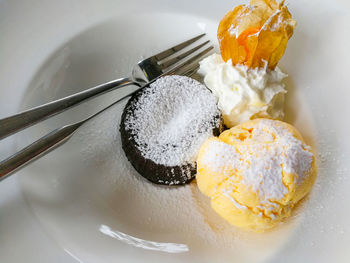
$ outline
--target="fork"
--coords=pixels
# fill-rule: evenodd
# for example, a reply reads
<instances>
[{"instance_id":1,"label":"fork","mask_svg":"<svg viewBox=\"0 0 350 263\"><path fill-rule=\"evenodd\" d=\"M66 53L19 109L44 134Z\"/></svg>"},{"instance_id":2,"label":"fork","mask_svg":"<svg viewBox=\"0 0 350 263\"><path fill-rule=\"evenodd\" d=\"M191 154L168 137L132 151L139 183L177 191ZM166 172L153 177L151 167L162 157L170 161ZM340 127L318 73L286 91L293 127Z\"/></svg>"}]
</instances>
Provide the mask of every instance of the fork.
<instances>
[{"instance_id":1,"label":"fork","mask_svg":"<svg viewBox=\"0 0 350 263\"><path fill-rule=\"evenodd\" d=\"M173 69L176 64L208 45L210 41L206 41L185 52L178 54L181 51L183 51L192 44L205 36L205 34L201 34L148 58L142 60L133 66L131 77L120 78L88 89L84 91L41 105L6 118L0 119L0 140L23 129L33 125L38 122L46 119L96 96L128 85L136 85L140 87L160 76L164 73ZM214 47L210 46L199 53L203 55L209 52Z\"/></svg>"},{"instance_id":2,"label":"fork","mask_svg":"<svg viewBox=\"0 0 350 263\"><path fill-rule=\"evenodd\" d=\"M153 76L145 73L143 80L139 81L134 80L140 87L131 93L125 96L93 115L83 120L76 123L70 124L54 130L16 153L8 158L0 162L0 182L26 165L42 156L66 142L70 139L78 128L88 121L110 108L124 99L130 96L147 85L149 85L161 76L174 74L190 76L197 72L199 65L197 61L208 53L214 47L210 46L181 63L182 64L177 63L195 52L209 43L208 41L193 48L164 62L159 63L163 58L168 57L180 50L189 45L203 36L205 35L203 34L187 41L174 47L142 61L137 64L140 68L144 68L144 65L157 65L159 71L157 76L155 70L151 71L152 67L148 67L148 71L142 71L145 72L153 72ZM59 108L60 110L36 120L37 122L65 110L67 107L63 108ZM63 100L71 98L72 96L53 102L54 103L60 102ZM45 107L51 103L44 105L33 109L35 110L41 107ZM75 105L80 102L77 102L68 107ZM24 128L34 123L29 123L29 125L22 127ZM73 97L82 94L78 93L77 95L73 95ZM0 128L1 126L1 122L4 120L0 120ZM149 59L154 61L148 62ZM20 113L16 116L23 114L24 113ZM165 71L165 73L163 69L169 69ZM13 131L15 132L23 128ZM31 113L30 110L26 112ZM102 85L95 87L97 88Z\"/></svg>"}]
</instances>

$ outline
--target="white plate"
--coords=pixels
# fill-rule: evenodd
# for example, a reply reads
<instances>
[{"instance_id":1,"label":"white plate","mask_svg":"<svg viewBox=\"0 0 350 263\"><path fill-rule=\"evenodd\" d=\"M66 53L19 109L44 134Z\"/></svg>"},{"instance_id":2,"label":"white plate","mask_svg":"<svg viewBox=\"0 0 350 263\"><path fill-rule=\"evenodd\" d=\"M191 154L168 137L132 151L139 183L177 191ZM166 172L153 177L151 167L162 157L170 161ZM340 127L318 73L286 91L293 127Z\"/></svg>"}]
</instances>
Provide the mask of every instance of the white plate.
<instances>
[{"instance_id":1,"label":"white plate","mask_svg":"<svg viewBox=\"0 0 350 263\"><path fill-rule=\"evenodd\" d=\"M149 184L134 172L122 153L117 131L122 103L87 124L66 144L20 172L0 185L0 262L7 262L67 262L71 261L92 262L260 262L326 262L330 261L343 262L350 259L350 253L347 249L350 242L350 209L346 201L350 201L349 154L350 141L347 135L350 93L346 80L350 26L349 10L344 3L290 1L290 8L298 24L280 66L290 75L288 82L287 120L295 125L320 154L318 180L311 195L285 224L266 234L252 234L235 229L216 216L208 206L208 200L199 193L194 184L182 188L170 189ZM126 4L115 1L101 1L93 3L63 1L50 4L38 1L24 7L20 1L0 1L0 32L4 36L0 56L0 108L2 116L55 99L128 73L134 62L204 30L214 42L218 21L234 4L230 1L222 1L218 4L211 1L152 1L146 4L142 0ZM125 90L105 95L34 127L16 136L17 148L25 145L49 131L68 122L79 120L105 106L120 96ZM6 140L0 151L2 157L14 150L12 140ZM28 202L23 201L19 186ZM20 12L21 8L26 8L26 13Z\"/></svg>"}]
</instances>

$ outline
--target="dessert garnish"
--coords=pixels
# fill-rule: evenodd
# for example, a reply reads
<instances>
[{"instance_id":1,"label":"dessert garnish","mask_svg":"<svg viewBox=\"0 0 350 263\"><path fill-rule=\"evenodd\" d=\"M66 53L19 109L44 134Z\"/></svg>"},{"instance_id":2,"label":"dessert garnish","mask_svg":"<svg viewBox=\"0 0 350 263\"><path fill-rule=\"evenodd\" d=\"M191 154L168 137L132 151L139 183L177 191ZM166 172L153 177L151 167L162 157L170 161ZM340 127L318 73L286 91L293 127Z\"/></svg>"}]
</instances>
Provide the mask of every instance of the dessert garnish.
<instances>
[{"instance_id":1,"label":"dessert garnish","mask_svg":"<svg viewBox=\"0 0 350 263\"><path fill-rule=\"evenodd\" d=\"M221 111L225 125L229 128L255 118L264 118L283 119L284 115L284 96L287 91L282 81L287 76L277 67L273 70L268 70L265 68L258 68L250 69L246 66L242 65L233 66L230 60L225 63L219 54L213 54L200 62L200 73L205 75L204 82L218 99L218 105Z\"/></svg>"},{"instance_id":2,"label":"dessert garnish","mask_svg":"<svg viewBox=\"0 0 350 263\"><path fill-rule=\"evenodd\" d=\"M219 107L223 114L224 123L228 128L254 118L262 118L283 119L284 115L283 109L285 86L281 81L287 76L276 65L284 53L289 39L292 35L296 24L283 1L279 4L274 0L251 0L249 5L241 5L228 12L221 21L218 30L218 40L220 45L221 55L214 54L200 62L200 72L204 77L204 81L207 86L217 97Z\"/></svg>"},{"instance_id":3,"label":"dessert garnish","mask_svg":"<svg viewBox=\"0 0 350 263\"><path fill-rule=\"evenodd\" d=\"M292 35L296 22L292 19L291 15L283 0L280 4L273 0L251 0L249 5L240 5L236 7L231 11L226 14L219 24L218 33L218 38L222 57L225 62L231 59L233 65L242 64L250 68L254 68L259 67L263 69L267 63L269 69L274 69L284 53L289 39Z\"/></svg>"},{"instance_id":4,"label":"dessert garnish","mask_svg":"<svg viewBox=\"0 0 350 263\"><path fill-rule=\"evenodd\" d=\"M123 113L120 128L122 140L122 146L127 157L136 170L144 177L156 184L176 185L188 183L193 179L196 173L196 159L198 151L201 145L207 138L220 133L221 117L217 105L215 96L203 85L191 78L183 76L167 76L160 78L149 86L141 90L131 97L126 106Z\"/></svg>"}]
</instances>

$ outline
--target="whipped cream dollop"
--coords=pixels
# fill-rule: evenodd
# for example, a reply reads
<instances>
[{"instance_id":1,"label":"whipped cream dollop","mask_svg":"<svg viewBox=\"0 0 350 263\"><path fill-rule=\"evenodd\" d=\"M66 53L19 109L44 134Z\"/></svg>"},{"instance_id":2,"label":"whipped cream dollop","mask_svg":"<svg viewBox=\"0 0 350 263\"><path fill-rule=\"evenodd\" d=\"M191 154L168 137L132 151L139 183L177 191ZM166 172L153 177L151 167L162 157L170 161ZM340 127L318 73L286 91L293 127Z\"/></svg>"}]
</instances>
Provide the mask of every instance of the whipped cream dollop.
<instances>
[{"instance_id":1,"label":"whipped cream dollop","mask_svg":"<svg viewBox=\"0 0 350 263\"><path fill-rule=\"evenodd\" d=\"M200 66L199 73L204 76L204 82L218 99L218 106L222 113L224 120L224 124L229 128L254 118L263 118L283 119L284 115L283 106L284 108L284 94L287 92L282 81L286 76L277 66L273 71L266 68L268 67L251 69L243 65L237 65L233 66L230 59L225 63L220 54L214 54L200 61Z\"/></svg>"}]
</instances>

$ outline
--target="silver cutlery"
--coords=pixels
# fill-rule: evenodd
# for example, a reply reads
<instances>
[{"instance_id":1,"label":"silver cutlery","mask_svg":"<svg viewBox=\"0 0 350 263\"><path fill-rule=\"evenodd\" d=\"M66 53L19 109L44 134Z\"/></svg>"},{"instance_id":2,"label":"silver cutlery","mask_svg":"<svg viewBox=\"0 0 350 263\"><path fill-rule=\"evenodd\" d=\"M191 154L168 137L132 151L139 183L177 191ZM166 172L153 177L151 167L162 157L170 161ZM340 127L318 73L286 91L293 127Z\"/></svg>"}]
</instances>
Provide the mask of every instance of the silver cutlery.
<instances>
[{"instance_id":1,"label":"silver cutlery","mask_svg":"<svg viewBox=\"0 0 350 263\"><path fill-rule=\"evenodd\" d=\"M214 48L206 41L186 51L184 50L193 43L201 38L206 34L202 34L155 55L141 61L134 66L132 72L132 77L119 79L111 81L67 97L51 102L0 120L0 139L4 138L23 129L57 114L88 99L112 90L132 84L139 86L139 88L108 106L100 111L83 120L54 130L8 158L0 162L0 181L6 178L26 165L66 142L70 139L77 129L85 123L134 93L153 82L161 76L174 74L190 76L197 72L199 67L198 60L202 58ZM181 55L179 51L184 51Z\"/></svg>"}]
</instances>

